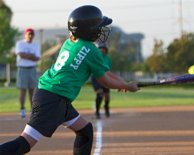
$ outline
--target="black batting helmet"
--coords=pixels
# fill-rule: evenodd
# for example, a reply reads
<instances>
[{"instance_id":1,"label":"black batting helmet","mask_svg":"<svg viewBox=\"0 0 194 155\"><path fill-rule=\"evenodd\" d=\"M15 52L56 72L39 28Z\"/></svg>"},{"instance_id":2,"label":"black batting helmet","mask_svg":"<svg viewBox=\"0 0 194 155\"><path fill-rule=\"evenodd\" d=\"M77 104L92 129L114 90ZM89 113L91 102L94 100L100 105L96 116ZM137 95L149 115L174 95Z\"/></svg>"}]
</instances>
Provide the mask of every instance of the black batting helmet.
<instances>
[{"instance_id":1,"label":"black batting helmet","mask_svg":"<svg viewBox=\"0 0 194 155\"><path fill-rule=\"evenodd\" d=\"M84 39L90 41L94 41L98 39L101 35L103 32L102 28L112 23L112 19L102 15L102 13L100 9L94 6L90 5L85 5L80 7L79 7L72 12L69 17L68 22L68 30L76 37ZM107 35L107 37L106 40L108 37Z\"/></svg>"}]
</instances>

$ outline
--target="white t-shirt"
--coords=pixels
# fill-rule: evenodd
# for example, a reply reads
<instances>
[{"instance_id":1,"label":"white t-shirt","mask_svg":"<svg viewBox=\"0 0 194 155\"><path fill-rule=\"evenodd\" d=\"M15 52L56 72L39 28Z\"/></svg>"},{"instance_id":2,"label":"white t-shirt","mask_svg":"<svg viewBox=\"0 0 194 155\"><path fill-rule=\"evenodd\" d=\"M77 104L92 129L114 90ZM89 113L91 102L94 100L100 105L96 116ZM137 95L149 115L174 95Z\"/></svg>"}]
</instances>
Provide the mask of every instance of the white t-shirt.
<instances>
[{"instance_id":1,"label":"white t-shirt","mask_svg":"<svg viewBox=\"0 0 194 155\"><path fill-rule=\"evenodd\" d=\"M40 58L41 54L40 52L40 48L38 44L34 42L29 43L24 40L21 40L16 43L16 48L15 52L17 56L16 63L17 66L20 67L18 66L23 67L31 67L36 66L37 61L34 61L26 59L21 58L18 54L19 53L25 53L34 54L35 56Z\"/></svg>"}]
</instances>

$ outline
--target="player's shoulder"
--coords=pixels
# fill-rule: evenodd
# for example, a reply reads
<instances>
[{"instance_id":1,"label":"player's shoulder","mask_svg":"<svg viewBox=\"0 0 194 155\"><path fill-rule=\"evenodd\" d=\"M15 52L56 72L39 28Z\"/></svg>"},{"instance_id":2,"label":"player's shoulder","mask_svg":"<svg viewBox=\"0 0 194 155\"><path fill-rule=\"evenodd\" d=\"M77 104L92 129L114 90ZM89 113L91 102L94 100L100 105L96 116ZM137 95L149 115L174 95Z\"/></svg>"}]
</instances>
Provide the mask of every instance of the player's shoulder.
<instances>
[{"instance_id":1,"label":"player's shoulder","mask_svg":"<svg viewBox=\"0 0 194 155\"><path fill-rule=\"evenodd\" d=\"M84 46L91 49L92 50L96 50L97 48L95 44L93 42L81 39L79 39L78 43L82 46Z\"/></svg>"},{"instance_id":2,"label":"player's shoulder","mask_svg":"<svg viewBox=\"0 0 194 155\"><path fill-rule=\"evenodd\" d=\"M88 57L90 55L96 55L96 53L100 53L99 50L94 43L86 40L82 39L79 38L76 42L74 42L69 39L66 40L63 44L61 49L66 49L70 48L81 51L81 52L86 53L87 53Z\"/></svg>"}]
</instances>

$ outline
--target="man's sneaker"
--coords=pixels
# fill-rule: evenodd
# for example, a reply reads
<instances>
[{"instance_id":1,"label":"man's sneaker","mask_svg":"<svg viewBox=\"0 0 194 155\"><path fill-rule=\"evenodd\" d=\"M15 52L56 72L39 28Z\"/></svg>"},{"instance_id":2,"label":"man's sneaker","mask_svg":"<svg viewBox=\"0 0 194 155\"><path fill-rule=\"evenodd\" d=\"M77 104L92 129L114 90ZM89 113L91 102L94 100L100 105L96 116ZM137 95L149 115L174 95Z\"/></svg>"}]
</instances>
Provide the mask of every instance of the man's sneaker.
<instances>
[{"instance_id":1,"label":"man's sneaker","mask_svg":"<svg viewBox=\"0 0 194 155\"><path fill-rule=\"evenodd\" d=\"M25 118L26 116L26 112L24 108L22 110L21 108L20 114L21 118Z\"/></svg>"}]
</instances>

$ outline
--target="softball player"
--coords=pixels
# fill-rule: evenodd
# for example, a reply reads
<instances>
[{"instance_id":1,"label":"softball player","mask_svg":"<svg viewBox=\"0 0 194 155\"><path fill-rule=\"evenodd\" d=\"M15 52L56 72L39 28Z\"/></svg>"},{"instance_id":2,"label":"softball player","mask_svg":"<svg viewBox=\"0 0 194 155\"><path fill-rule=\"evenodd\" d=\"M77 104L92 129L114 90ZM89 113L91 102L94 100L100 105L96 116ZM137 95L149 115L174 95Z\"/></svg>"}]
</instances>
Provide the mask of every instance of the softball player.
<instances>
[{"instance_id":1,"label":"softball player","mask_svg":"<svg viewBox=\"0 0 194 155\"><path fill-rule=\"evenodd\" d=\"M110 89L101 85L93 75L91 78L93 88L94 88L96 94L95 105L96 110L95 114L97 119L101 119L100 112L101 103L102 101L104 97L104 109L106 117L109 117L110 115L109 105L110 99ZM106 44L104 43L98 43L97 47L99 48L103 55L103 57L105 64L107 64L110 69L112 68L112 62L109 56L108 55L108 48Z\"/></svg>"},{"instance_id":2,"label":"softball player","mask_svg":"<svg viewBox=\"0 0 194 155\"><path fill-rule=\"evenodd\" d=\"M104 64L102 55L97 47L92 43L99 38L105 40L108 38L104 29L106 26L112 23L112 19L102 15L102 13L99 8L90 5L87 5L76 8L70 15L68 21L68 28L70 32L70 38L66 40L62 46L55 64L40 77L38 87L33 97L33 102L32 113L30 119L21 135L17 138L4 144L0 145L0 155L22 155L30 151L30 149L43 137L41 136L51 137L52 135L59 125L64 125L76 133L73 151L73 155L90 155L91 153L93 138L93 128L91 123L86 121L77 111L72 105L72 101L76 98L79 93L81 88L91 75L92 73L101 84L110 88L134 92L138 90L137 83L128 83L118 77L110 72L108 66ZM100 37L102 34L104 37Z\"/></svg>"}]
</instances>

